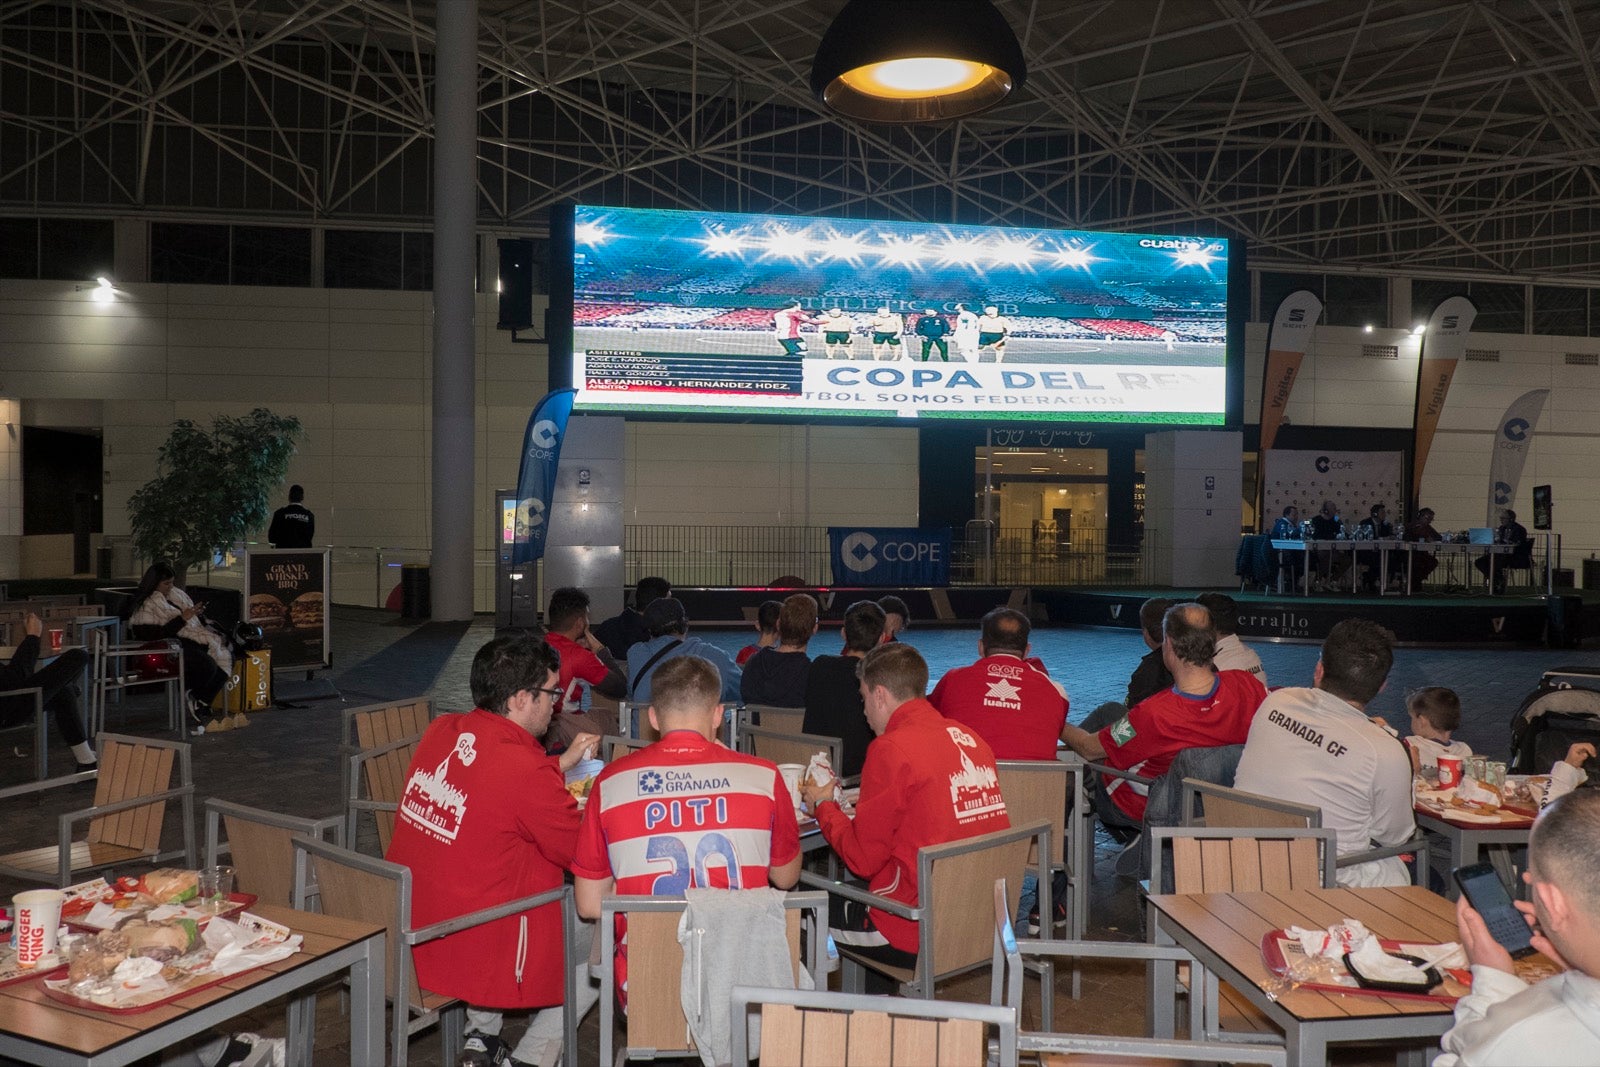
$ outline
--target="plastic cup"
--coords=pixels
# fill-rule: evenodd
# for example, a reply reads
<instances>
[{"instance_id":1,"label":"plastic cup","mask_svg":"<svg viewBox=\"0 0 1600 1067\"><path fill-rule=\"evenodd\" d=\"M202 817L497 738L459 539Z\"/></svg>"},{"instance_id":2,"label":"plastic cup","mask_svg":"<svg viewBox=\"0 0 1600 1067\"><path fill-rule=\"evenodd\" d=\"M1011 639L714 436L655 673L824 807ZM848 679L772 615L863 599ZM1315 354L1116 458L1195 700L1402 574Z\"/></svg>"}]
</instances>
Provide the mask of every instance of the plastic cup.
<instances>
[{"instance_id":1,"label":"plastic cup","mask_svg":"<svg viewBox=\"0 0 1600 1067\"><path fill-rule=\"evenodd\" d=\"M777 765L780 773L791 795L794 805L798 811L801 807L801 798L799 786L806 770L805 764L785 763Z\"/></svg>"},{"instance_id":2,"label":"plastic cup","mask_svg":"<svg viewBox=\"0 0 1600 1067\"><path fill-rule=\"evenodd\" d=\"M1487 775L1487 757L1475 755L1466 758L1464 774L1481 783L1485 782Z\"/></svg>"},{"instance_id":3,"label":"plastic cup","mask_svg":"<svg viewBox=\"0 0 1600 1067\"><path fill-rule=\"evenodd\" d=\"M1485 784L1489 785L1504 792L1507 781L1507 763L1499 761L1487 761L1486 768Z\"/></svg>"},{"instance_id":4,"label":"plastic cup","mask_svg":"<svg viewBox=\"0 0 1600 1067\"><path fill-rule=\"evenodd\" d=\"M59 628L52 628L48 632L50 647L53 652L60 652L64 644L64 630Z\"/></svg>"},{"instance_id":5,"label":"plastic cup","mask_svg":"<svg viewBox=\"0 0 1600 1067\"><path fill-rule=\"evenodd\" d=\"M30 969L37 966L46 957L55 954L62 906L66 895L58 890L43 889L26 891L13 896L13 912L17 949L17 962L20 967Z\"/></svg>"},{"instance_id":6,"label":"plastic cup","mask_svg":"<svg viewBox=\"0 0 1600 1067\"><path fill-rule=\"evenodd\" d=\"M1460 785L1463 777L1463 760L1458 757L1441 756L1438 760L1438 786L1442 789L1454 788Z\"/></svg>"},{"instance_id":7,"label":"plastic cup","mask_svg":"<svg viewBox=\"0 0 1600 1067\"><path fill-rule=\"evenodd\" d=\"M235 870L232 866L219 865L202 868L197 872L198 903L202 908L215 914L227 910L229 903L228 897L232 893Z\"/></svg>"}]
</instances>

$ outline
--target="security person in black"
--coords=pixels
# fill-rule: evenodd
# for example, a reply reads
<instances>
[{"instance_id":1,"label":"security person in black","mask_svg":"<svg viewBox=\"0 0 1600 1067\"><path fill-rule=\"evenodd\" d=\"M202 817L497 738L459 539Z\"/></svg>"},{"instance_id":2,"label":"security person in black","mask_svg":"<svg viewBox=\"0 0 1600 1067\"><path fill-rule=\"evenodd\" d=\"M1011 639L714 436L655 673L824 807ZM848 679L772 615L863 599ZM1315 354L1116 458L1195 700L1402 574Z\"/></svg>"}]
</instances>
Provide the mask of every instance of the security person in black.
<instances>
[{"instance_id":1,"label":"security person in black","mask_svg":"<svg viewBox=\"0 0 1600 1067\"><path fill-rule=\"evenodd\" d=\"M275 511L267 535L268 542L275 548L310 548L313 543L315 519L313 513L303 505L304 491L302 486L295 484L289 488L289 504Z\"/></svg>"}]
</instances>

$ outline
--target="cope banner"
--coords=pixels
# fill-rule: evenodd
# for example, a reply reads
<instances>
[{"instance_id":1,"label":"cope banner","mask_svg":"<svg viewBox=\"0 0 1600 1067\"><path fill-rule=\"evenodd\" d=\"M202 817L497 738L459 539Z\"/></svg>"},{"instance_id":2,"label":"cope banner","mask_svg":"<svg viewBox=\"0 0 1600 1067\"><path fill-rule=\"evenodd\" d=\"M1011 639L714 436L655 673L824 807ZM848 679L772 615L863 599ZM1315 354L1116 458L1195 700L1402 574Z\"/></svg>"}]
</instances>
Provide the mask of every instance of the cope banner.
<instances>
[{"instance_id":1,"label":"cope banner","mask_svg":"<svg viewBox=\"0 0 1600 1067\"><path fill-rule=\"evenodd\" d=\"M330 574L328 549L260 549L249 552L246 559L245 616L262 628L271 656L271 668L275 671L331 667L330 633L327 606Z\"/></svg>"},{"instance_id":2,"label":"cope banner","mask_svg":"<svg viewBox=\"0 0 1600 1067\"><path fill-rule=\"evenodd\" d=\"M830 553L835 584L846 586L943 586L948 584L951 538L950 529L829 527Z\"/></svg>"}]
</instances>

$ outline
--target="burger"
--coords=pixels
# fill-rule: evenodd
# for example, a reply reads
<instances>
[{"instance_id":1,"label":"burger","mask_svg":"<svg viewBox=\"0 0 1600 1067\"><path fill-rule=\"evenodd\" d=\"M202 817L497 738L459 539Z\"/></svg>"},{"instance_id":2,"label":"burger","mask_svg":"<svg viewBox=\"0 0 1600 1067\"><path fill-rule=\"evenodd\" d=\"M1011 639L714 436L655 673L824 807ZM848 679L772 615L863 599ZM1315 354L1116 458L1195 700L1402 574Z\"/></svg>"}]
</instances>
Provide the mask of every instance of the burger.
<instances>
[{"instance_id":1,"label":"burger","mask_svg":"<svg viewBox=\"0 0 1600 1067\"><path fill-rule=\"evenodd\" d=\"M290 606L289 615L292 628L299 630L321 630L324 623L324 598L321 592L307 592L296 598Z\"/></svg>"},{"instance_id":2,"label":"burger","mask_svg":"<svg viewBox=\"0 0 1600 1067\"><path fill-rule=\"evenodd\" d=\"M286 608L282 601L272 594L259 593L250 596L248 606L248 617L250 622L260 627L264 633L280 631L286 628L288 621Z\"/></svg>"}]
</instances>

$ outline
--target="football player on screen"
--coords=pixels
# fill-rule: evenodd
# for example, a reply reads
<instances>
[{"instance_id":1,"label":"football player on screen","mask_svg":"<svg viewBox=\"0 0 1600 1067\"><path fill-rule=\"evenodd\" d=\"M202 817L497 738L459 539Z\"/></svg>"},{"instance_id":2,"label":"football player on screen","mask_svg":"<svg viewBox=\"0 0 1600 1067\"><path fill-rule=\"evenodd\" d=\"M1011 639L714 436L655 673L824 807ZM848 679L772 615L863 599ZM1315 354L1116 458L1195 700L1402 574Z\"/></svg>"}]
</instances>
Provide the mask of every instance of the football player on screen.
<instances>
[{"instance_id":1,"label":"football player on screen","mask_svg":"<svg viewBox=\"0 0 1600 1067\"><path fill-rule=\"evenodd\" d=\"M979 345L979 340L978 316L965 306L964 302L955 304L956 320L953 338L958 350L958 359L972 358L976 362Z\"/></svg>"},{"instance_id":2,"label":"football player on screen","mask_svg":"<svg viewBox=\"0 0 1600 1067\"><path fill-rule=\"evenodd\" d=\"M825 354L828 359L842 358L847 359L851 358L852 335L854 324L852 318L837 307L832 307L817 321L823 335Z\"/></svg>"},{"instance_id":3,"label":"football player on screen","mask_svg":"<svg viewBox=\"0 0 1600 1067\"><path fill-rule=\"evenodd\" d=\"M993 352L995 357L994 362L1000 363L1004 360L1006 343L1010 330L1009 320L999 314L997 306L986 306L984 315L978 319L978 342L980 358L982 348L989 347Z\"/></svg>"},{"instance_id":4,"label":"football player on screen","mask_svg":"<svg viewBox=\"0 0 1600 1067\"><path fill-rule=\"evenodd\" d=\"M871 322L872 338L872 356L875 361L902 359L902 335L904 331L904 321L902 316L891 311L889 305L882 305Z\"/></svg>"},{"instance_id":5,"label":"football player on screen","mask_svg":"<svg viewBox=\"0 0 1600 1067\"><path fill-rule=\"evenodd\" d=\"M806 353L806 344L800 333L800 327L811 322L802 309L801 301L793 300L774 314L774 333L785 354L791 357L804 357Z\"/></svg>"}]
</instances>

